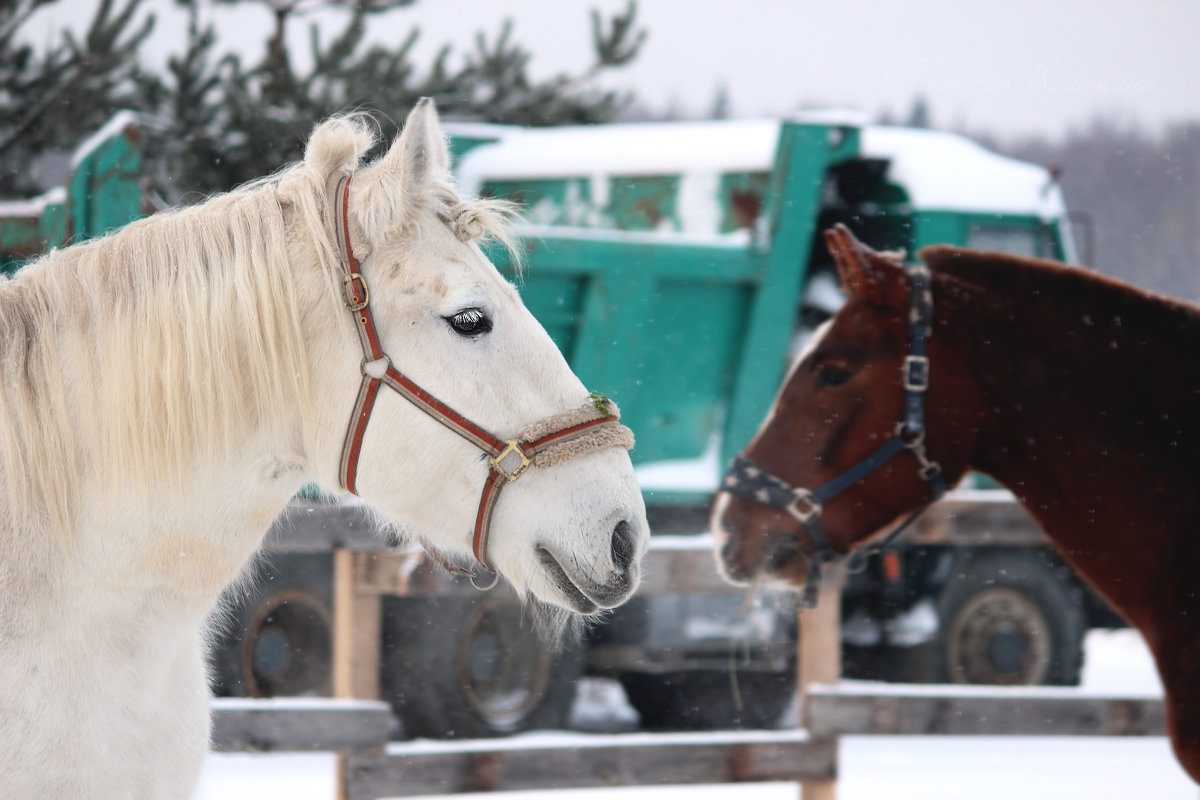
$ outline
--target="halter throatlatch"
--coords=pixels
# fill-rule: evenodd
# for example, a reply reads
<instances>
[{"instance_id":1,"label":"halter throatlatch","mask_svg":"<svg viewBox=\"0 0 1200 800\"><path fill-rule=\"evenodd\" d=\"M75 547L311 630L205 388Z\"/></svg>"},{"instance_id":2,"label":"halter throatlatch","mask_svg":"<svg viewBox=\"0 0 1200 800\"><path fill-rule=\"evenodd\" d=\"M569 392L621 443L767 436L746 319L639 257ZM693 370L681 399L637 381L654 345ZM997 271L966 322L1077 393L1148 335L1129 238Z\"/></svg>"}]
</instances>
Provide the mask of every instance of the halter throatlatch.
<instances>
[{"instance_id":1,"label":"halter throatlatch","mask_svg":"<svg viewBox=\"0 0 1200 800\"><path fill-rule=\"evenodd\" d=\"M816 606L823 565L841 556L833 548L820 520L824 507L829 501L874 472L900 453L909 452L917 459L919 473L930 488L933 502L945 494L946 486L940 465L928 458L925 446L925 397L929 384L929 364L925 346L932 332L932 296L929 270L923 265L904 265L911 289L911 301L908 325L910 351L902 366L902 384L905 392L904 415L887 441L859 462L814 490L792 486L741 454L735 456L719 490L789 513L800 523L808 535L813 551L807 554L809 564L801 604L808 609ZM927 504L911 515L877 544L854 553L855 565L863 564L867 555L885 549L925 510Z\"/></svg>"},{"instance_id":2,"label":"halter throatlatch","mask_svg":"<svg viewBox=\"0 0 1200 800\"><path fill-rule=\"evenodd\" d=\"M369 251L348 212L350 174L338 179L332 204L345 303L355 318L355 327L363 349L362 380L344 443L339 474L344 489L357 495L356 476L363 439L380 386L386 386L488 455L489 473L482 490L473 533L473 553L479 565L492 576L481 584L477 572L456 567L433 548L426 546L450 571L468 576L480 590L494 587L500 578L486 556L492 514L502 488L520 477L530 467L549 467L595 449L617 445L630 450L635 442L631 429L619 423L619 410L615 403L600 395L592 395L582 406L527 425L514 439L501 439L454 411L397 370L382 349L370 308L370 297L366 282L360 271L359 260Z\"/></svg>"}]
</instances>

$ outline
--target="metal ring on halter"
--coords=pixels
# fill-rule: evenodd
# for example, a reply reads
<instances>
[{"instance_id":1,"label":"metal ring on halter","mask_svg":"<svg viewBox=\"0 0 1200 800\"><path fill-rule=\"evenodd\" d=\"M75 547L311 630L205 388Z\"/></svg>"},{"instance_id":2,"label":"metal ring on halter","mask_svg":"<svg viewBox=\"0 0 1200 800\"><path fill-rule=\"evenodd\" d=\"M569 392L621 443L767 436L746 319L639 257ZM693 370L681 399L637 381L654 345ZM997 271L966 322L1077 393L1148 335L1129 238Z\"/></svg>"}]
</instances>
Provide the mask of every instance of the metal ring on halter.
<instances>
[{"instance_id":1,"label":"metal ring on halter","mask_svg":"<svg viewBox=\"0 0 1200 800\"><path fill-rule=\"evenodd\" d=\"M481 591L488 591L492 589L498 584L499 578L498 572L484 568L483 570L492 576L491 582L486 584L480 584L478 577L481 571L473 568L469 574L469 579L472 585L477 589Z\"/></svg>"},{"instance_id":2,"label":"metal ring on halter","mask_svg":"<svg viewBox=\"0 0 1200 800\"><path fill-rule=\"evenodd\" d=\"M914 436L912 429L906 421L902 421L897 423L894 429L894 436L901 441L906 448L911 449L923 448L925 436L925 431L924 427L917 428ZM912 438L907 438L912 434Z\"/></svg>"},{"instance_id":3,"label":"metal ring on halter","mask_svg":"<svg viewBox=\"0 0 1200 800\"><path fill-rule=\"evenodd\" d=\"M360 370L361 374L366 375L371 378L382 379L382 377L392 365L390 357L386 354L381 354L379 358L371 359L364 357L360 363ZM373 375L367 371L368 365L381 363L382 361L385 367L379 376Z\"/></svg>"},{"instance_id":4,"label":"metal ring on halter","mask_svg":"<svg viewBox=\"0 0 1200 800\"><path fill-rule=\"evenodd\" d=\"M897 425L895 434L912 453L919 463L919 474L928 482L933 476L941 471L940 464L929 459L925 446L925 429L921 427L913 441L905 441L903 436L908 427L904 421Z\"/></svg>"}]
</instances>

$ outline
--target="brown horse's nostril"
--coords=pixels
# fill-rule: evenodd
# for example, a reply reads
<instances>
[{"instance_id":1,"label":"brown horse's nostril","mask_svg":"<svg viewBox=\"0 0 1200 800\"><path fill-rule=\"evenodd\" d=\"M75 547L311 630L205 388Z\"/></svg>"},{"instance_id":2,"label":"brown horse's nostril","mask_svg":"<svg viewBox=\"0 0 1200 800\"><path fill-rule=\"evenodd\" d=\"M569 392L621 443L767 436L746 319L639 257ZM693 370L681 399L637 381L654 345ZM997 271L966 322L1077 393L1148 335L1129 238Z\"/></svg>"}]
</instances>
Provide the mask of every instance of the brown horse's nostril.
<instances>
[{"instance_id":1,"label":"brown horse's nostril","mask_svg":"<svg viewBox=\"0 0 1200 800\"><path fill-rule=\"evenodd\" d=\"M735 542L731 539L721 546L720 551L720 558L726 563L732 563L736 554Z\"/></svg>"},{"instance_id":2,"label":"brown horse's nostril","mask_svg":"<svg viewBox=\"0 0 1200 800\"><path fill-rule=\"evenodd\" d=\"M631 567L635 549L635 544L632 526L626 521L621 521L614 528L611 546L611 557L615 570L620 573L627 573Z\"/></svg>"}]
</instances>

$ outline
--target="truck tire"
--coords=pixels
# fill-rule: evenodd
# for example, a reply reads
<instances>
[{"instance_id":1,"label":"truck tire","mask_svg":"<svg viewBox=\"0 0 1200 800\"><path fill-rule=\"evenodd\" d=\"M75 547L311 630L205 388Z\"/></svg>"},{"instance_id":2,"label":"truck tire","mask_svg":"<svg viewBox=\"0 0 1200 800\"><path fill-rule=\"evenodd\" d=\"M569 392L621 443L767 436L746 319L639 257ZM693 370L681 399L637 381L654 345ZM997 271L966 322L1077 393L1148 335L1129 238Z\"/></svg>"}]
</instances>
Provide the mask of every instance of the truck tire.
<instances>
[{"instance_id":1,"label":"truck tire","mask_svg":"<svg viewBox=\"0 0 1200 800\"><path fill-rule=\"evenodd\" d=\"M630 704L638 711L644 730L696 730L752 728L772 728L776 726L784 710L793 701L796 674L793 666L783 672L733 672L729 670L703 670L650 673L625 672L619 676Z\"/></svg>"},{"instance_id":2,"label":"truck tire","mask_svg":"<svg viewBox=\"0 0 1200 800\"><path fill-rule=\"evenodd\" d=\"M559 649L539 640L517 599L510 595L494 594L481 598L385 598L382 696L391 704L408 737L439 738L482 738L533 729L566 728L583 666L583 649L566 643Z\"/></svg>"},{"instance_id":3,"label":"truck tire","mask_svg":"<svg viewBox=\"0 0 1200 800\"><path fill-rule=\"evenodd\" d=\"M216 638L211 652L214 689L219 695L262 697L305 695L328 696L331 690L332 654L332 625L328 605L306 586L267 586L231 609L224 633Z\"/></svg>"},{"instance_id":4,"label":"truck tire","mask_svg":"<svg viewBox=\"0 0 1200 800\"><path fill-rule=\"evenodd\" d=\"M932 665L937 682L1007 685L1078 685L1082 666L1086 616L1081 591L1063 574L1064 568L1050 562L1039 552L995 552L972 557L964 569L949 580L939 599L939 628Z\"/></svg>"},{"instance_id":5,"label":"truck tire","mask_svg":"<svg viewBox=\"0 0 1200 800\"><path fill-rule=\"evenodd\" d=\"M253 581L228 591L213 621L213 637L209 648L213 689L217 695L265 697L295 695L328 695L332 689L332 559L326 554L272 553L257 564Z\"/></svg>"}]
</instances>

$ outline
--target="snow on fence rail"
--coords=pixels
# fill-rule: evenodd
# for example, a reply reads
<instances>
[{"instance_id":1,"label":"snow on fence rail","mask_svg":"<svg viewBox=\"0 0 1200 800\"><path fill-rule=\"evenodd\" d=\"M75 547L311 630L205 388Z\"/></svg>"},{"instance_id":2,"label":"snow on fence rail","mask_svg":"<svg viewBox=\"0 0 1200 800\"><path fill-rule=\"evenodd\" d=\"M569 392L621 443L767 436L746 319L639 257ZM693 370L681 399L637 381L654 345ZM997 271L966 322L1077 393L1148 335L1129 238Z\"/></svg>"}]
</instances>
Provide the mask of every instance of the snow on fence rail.
<instances>
[{"instance_id":1,"label":"snow on fence rail","mask_svg":"<svg viewBox=\"0 0 1200 800\"><path fill-rule=\"evenodd\" d=\"M537 733L499 739L435 742L388 743L392 719L389 705L369 699L217 700L213 703L213 749L220 751L334 751L339 754L338 795L341 800L489 791L786 781L799 783L804 800L830 800L836 793L839 736L870 734L1104 735L1111 736L1164 735L1163 700L1150 696L1106 697L1078 690L1035 687L910 687L876 684L840 684L840 576L834 574L824 583L818 608L800 610L799 678L802 730L742 731L666 734L633 733L615 734ZM381 582L343 551L335 592L346 603L398 588L393 582ZM361 672L344 646L342 659L335 659L335 685L354 690L353 672Z\"/></svg>"}]
</instances>

